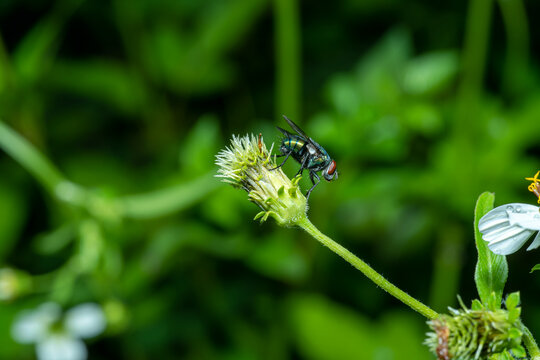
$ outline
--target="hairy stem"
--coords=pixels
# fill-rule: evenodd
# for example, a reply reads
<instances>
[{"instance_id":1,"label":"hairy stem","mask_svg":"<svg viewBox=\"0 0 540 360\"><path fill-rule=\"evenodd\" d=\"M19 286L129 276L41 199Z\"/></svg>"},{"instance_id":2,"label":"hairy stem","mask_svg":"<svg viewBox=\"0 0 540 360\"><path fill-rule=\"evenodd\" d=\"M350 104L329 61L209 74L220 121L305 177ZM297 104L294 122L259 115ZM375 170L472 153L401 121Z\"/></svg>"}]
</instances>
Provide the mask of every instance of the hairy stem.
<instances>
[{"instance_id":1,"label":"hairy stem","mask_svg":"<svg viewBox=\"0 0 540 360\"><path fill-rule=\"evenodd\" d=\"M429 319L434 319L440 316L439 314L424 304L409 295L391 283L367 264L345 248L319 231L306 217L298 220L298 225L322 244L340 256L361 272L376 284L386 291L411 308Z\"/></svg>"},{"instance_id":2,"label":"hairy stem","mask_svg":"<svg viewBox=\"0 0 540 360\"><path fill-rule=\"evenodd\" d=\"M530 356L531 356L531 360L540 360L540 348L539 348L537 343L529 329L523 324L522 325L522 329L524 334L523 339L524 344L528 351Z\"/></svg>"}]
</instances>

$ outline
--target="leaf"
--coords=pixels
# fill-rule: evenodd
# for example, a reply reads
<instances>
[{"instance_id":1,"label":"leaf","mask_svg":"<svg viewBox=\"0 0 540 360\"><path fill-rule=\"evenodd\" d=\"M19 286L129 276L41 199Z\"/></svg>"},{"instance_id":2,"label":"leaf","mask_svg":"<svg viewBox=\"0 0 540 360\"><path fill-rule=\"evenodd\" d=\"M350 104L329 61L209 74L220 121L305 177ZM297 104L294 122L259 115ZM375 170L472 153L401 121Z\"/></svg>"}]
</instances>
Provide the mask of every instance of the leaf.
<instances>
[{"instance_id":1,"label":"leaf","mask_svg":"<svg viewBox=\"0 0 540 360\"><path fill-rule=\"evenodd\" d=\"M268 277L292 283L298 283L305 280L308 277L310 269L308 265L308 260L306 256L292 239L285 236L276 237L271 236L259 240L251 253L246 259L248 265Z\"/></svg>"},{"instance_id":2,"label":"leaf","mask_svg":"<svg viewBox=\"0 0 540 360\"><path fill-rule=\"evenodd\" d=\"M536 264L531 270L530 273L531 273L537 270L540 270L540 264Z\"/></svg>"},{"instance_id":3,"label":"leaf","mask_svg":"<svg viewBox=\"0 0 540 360\"><path fill-rule=\"evenodd\" d=\"M62 1L57 4L50 14L35 24L18 44L13 54L13 58L14 66L20 78L27 83L33 83L48 70L55 58L59 46L61 33L63 27L65 23L82 2L81 0L75 0L71 1Z\"/></svg>"},{"instance_id":4,"label":"leaf","mask_svg":"<svg viewBox=\"0 0 540 360\"><path fill-rule=\"evenodd\" d=\"M484 307L481 302L477 299L474 299L472 302L471 309L474 310L482 310Z\"/></svg>"},{"instance_id":5,"label":"leaf","mask_svg":"<svg viewBox=\"0 0 540 360\"><path fill-rule=\"evenodd\" d=\"M218 150L219 138L220 131L217 118L211 115L204 115L197 121L183 141L182 147L179 153L179 162L183 170L188 176L193 177L211 171L214 165L207 159L213 159Z\"/></svg>"},{"instance_id":6,"label":"leaf","mask_svg":"<svg viewBox=\"0 0 540 360\"><path fill-rule=\"evenodd\" d=\"M429 53L415 58L410 61L405 68L404 72L403 87L406 92L415 95L425 95L436 94L445 88L457 74L459 59L457 53L450 51L443 51L439 52Z\"/></svg>"},{"instance_id":7,"label":"leaf","mask_svg":"<svg viewBox=\"0 0 540 360\"><path fill-rule=\"evenodd\" d=\"M520 293L518 292L513 292L507 296L505 303L508 310L512 310L518 307L520 303Z\"/></svg>"},{"instance_id":8,"label":"leaf","mask_svg":"<svg viewBox=\"0 0 540 360\"><path fill-rule=\"evenodd\" d=\"M55 230L44 234L38 235L34 240L33 246L37 253L44 255L48 255L53 254L63 249L70 244L75 237L76 233L75 232L76 228L73 223L68 223Z\"/></svg>"},{"instance_id":9,"label":"leaf","mask_svg":"<svg viewBox=\"0 0 540 360\"><path fill-rule=\"evenodd\" d=\"M481 217L493 208L494 201L495 197L493 193L483 192L478 199L475 210L475 240L478 253L478 260L475 273L475 280L480 299L482 303L493 310L500 308L501 304L503 291L508 275L508 266L505 256L495 254L490 251L486 242L482 239L481 234L478 229L478 223Z\"/></svg>"},{"instance_id":10,"label":"leaf","mask_svg":"<svg viewBox=\"0 0 540 360\"><path fill-rule=\"evenodd\" d=\"M56 63L53 68L48 82L54 87L71 94L76 94L86 98L90 98L100 102L114 107L122 112L131 113L136 113L146 101L145 89L143 85L130 71L129 67L121 63L109 60L95 60L73 61L64 60Z\"/></svg>"},{"instance_id":11,"label":"leaf","mask_svg":"<svg viewBox=\"0 0 540 360\"><path fill-rule=\"evenodd\" d=\"M12 184L2 181L0 183L0 263L2 263L11 252L16 245L17 240L24 229L24 225L28 210L23 192L16 189Z\"/></svg>"}]
</instances>

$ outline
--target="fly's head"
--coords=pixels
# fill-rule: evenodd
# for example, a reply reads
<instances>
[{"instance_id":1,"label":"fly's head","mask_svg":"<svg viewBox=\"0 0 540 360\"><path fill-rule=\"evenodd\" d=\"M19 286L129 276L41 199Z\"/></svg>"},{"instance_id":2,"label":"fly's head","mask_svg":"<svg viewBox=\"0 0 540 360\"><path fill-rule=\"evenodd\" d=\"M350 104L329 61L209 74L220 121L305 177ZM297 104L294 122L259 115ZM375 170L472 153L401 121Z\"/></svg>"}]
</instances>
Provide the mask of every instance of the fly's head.
<instances>
[{"instance_id":1,"label":"fly's head","mask_svg":"<svg viewBox=\"0 0 540 360\"><path fill-rule=\"evenodd\" d=\"M327 167L323 170L323 176L326 181L330 181L329 182L338 178L338 175L336 163L334 160L331 160L331 161Z\"/></svg>"}]
</instances>

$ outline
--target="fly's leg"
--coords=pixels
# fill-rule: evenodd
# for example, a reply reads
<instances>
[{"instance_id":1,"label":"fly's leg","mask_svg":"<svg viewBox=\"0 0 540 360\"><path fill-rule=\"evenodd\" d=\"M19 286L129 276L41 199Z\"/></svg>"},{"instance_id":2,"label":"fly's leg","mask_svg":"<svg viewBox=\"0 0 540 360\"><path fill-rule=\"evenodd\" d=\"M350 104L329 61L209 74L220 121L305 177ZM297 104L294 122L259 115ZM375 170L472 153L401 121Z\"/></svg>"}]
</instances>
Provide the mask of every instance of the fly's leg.
<instances>
[{"instance_id":1,"label":"fly's leg","mask_svg":"<svg viewBox=\"0 0 540 360\"><path fill-rule=\"evenodd\" d=\"M309 197L311 193L314 189L319 183L320 182L320 178L317 174L316 172L310 171L309 175L310 177L311 182L312 180L313 185L308 191L306 195L306 199L309 200ZM314 177L317 181L316 182L314 181Z\"/></svg>"},{"instance_id":2,"label":"fly's leg","mask_svg":"<svg viewBox=\"0 0 540 360\"><path fill-rule=\"evenodd\" d=\"M307 169L306 164L308 161L309 157L307 155L302 162L299 170L295 175L296 178L298 175L302 175L304 169Z\"/></svg>"},{"instance_id":3,"label":"fly's leg","mask_svg":"<svg viewBox=\"0 0 540 360\"><path fill-rule=\"evenodd\" d=\"M288 159L289 157L292 153L292 151L291 151L286 154L276 155L278 157L286 156L282 163L274 168L269 169L270 171L275 170L283 166Z\"/></svg>"}]
</instances>

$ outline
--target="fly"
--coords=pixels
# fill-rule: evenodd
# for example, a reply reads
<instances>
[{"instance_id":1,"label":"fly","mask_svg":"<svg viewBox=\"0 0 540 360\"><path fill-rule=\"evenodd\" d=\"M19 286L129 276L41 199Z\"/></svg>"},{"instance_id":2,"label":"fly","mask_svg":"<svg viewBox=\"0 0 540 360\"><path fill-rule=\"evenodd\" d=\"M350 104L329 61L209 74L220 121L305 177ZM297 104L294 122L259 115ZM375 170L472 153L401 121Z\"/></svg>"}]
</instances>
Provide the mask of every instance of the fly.
<instances>
[{"instance_id":1,"label":"fly","mask_svg":"<svg viewBox=\"0 0 540 360\"><path fill-rule=\"evenodd\" d=\"M292 121L285 116L283 116L292 129L297 133L295 134L291 133L284 129L277 127L284 136L281 142L280 149L281 154L276 156L281 157L285 156L284 161L274 169L281 168L291 155L301 165L300 169L295 176L301 175L306 168L309 172L310 179L313 185L308 191L306 195L308 200L312 191L320 183L320 177L317 173L321 171L325 180L330 181L338 178L338 173L336 167L336 163L329 155L323 147L306 135L302 129Z\"/></svg>"}]
</instances>

